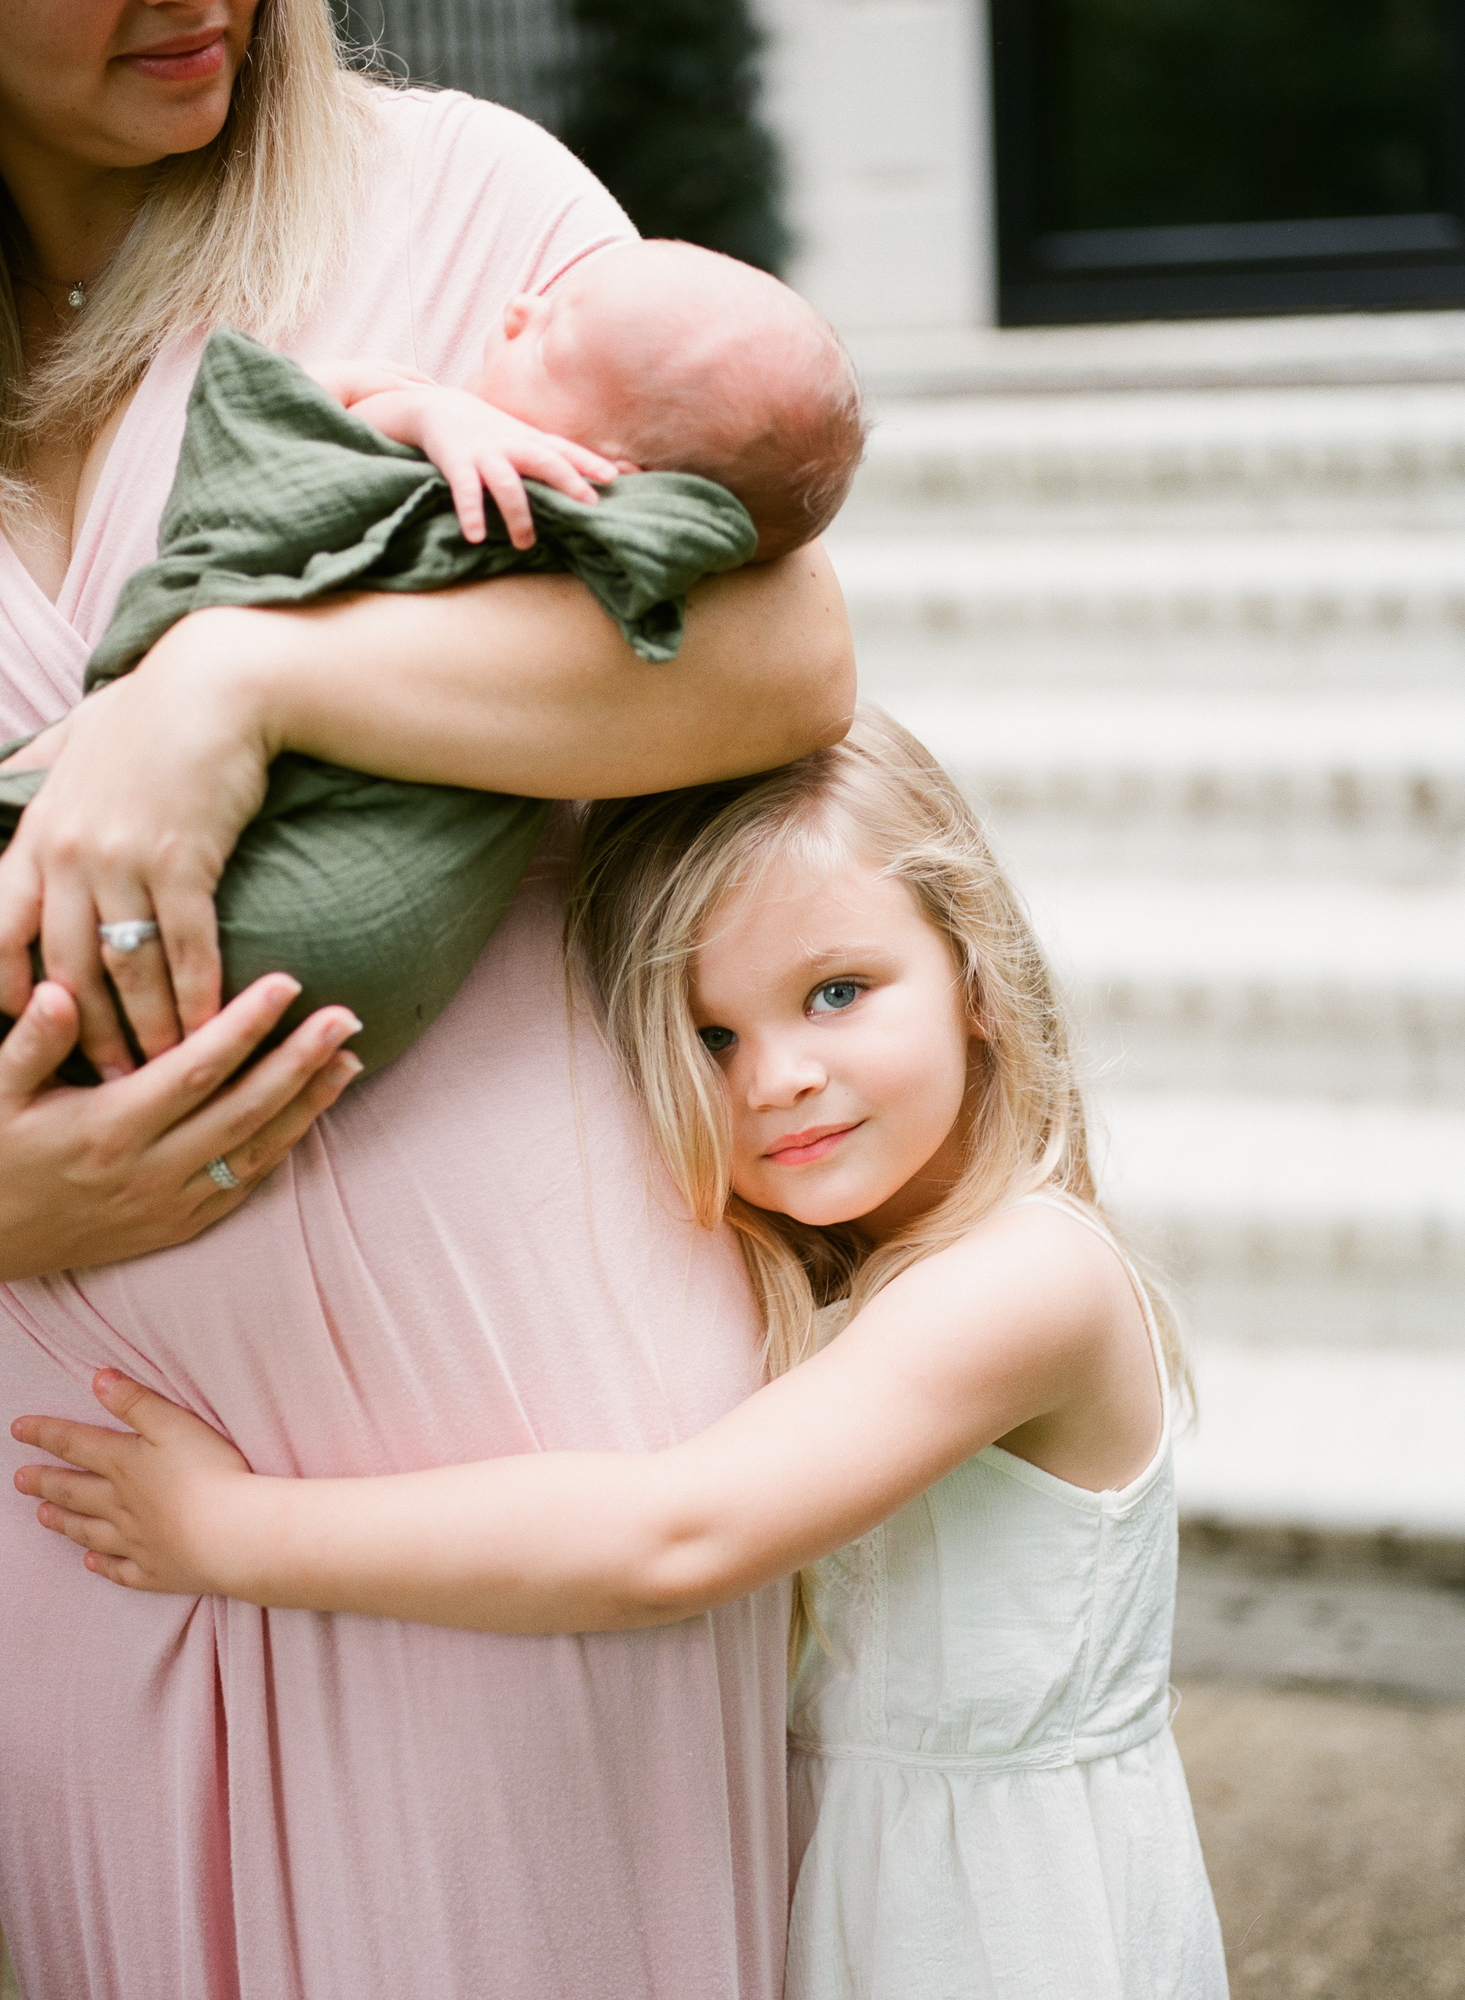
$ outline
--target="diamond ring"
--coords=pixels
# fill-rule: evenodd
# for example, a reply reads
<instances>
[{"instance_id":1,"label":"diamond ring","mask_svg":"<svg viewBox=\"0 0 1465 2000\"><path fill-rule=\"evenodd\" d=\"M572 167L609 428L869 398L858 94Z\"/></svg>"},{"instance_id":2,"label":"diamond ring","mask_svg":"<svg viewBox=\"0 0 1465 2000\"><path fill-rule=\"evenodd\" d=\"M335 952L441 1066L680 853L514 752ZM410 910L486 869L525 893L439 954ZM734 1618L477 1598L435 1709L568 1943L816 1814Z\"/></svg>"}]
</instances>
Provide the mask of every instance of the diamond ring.
<instances>
[{"instance_id":1,"label":"diamond ring","mask_svg":"<svg viewBox=\"0 0 1465 2000\"><path fill-rule=\"evenodd\" d=\"M233 1173L223 1156L219 1156L206 1163L205 1170L222 1191L233 1191L243 1186L243 1182Z\"/></svg>"},{"instance_id":2,"label":"diamond ring","mask_svg":"<svg viewBox=\"0 0 1465 2000\"><path fill-rule=\"evenodd\" d=\"M143 944L157 939L160 935L160 926L154 918L131 919L99 924L98 933L102 941L119 953L130 954Z\"/></svg>"}]
</instances>

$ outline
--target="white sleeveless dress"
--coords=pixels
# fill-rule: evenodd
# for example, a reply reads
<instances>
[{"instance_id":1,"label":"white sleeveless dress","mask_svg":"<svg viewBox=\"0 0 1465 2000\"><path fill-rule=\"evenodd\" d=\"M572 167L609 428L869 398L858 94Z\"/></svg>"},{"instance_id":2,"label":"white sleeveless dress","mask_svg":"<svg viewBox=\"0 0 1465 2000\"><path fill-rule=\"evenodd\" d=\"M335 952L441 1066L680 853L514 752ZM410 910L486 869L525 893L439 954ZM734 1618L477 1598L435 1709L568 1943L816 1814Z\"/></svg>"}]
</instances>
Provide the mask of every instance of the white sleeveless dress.
<instances>
[{"instance_id":1,"label":"white sleeveless dress","mask_svg":"<svg viewBox=\"0 0 1465 2000\"><path fill-rule=\"evenodd\" d=\"M1153 1462L1123 1490L1090 1493L993 1446L975 1455L871 1534L816 1566L813 1603L834 1657L809 1644L790 1688L791 1917L785 2000L1226 2000L1227 1983L1218 1925L1170 1722L1168 1679L1176 1573L1176 1520L1171 1461L1172 1399L1153 1318L1145 1308L1165 1398L1162 1435ZM1059 1208L1110 1241L1089 1213L1059 1195L1025 1197Z\"/></svg>"}]
</instances>

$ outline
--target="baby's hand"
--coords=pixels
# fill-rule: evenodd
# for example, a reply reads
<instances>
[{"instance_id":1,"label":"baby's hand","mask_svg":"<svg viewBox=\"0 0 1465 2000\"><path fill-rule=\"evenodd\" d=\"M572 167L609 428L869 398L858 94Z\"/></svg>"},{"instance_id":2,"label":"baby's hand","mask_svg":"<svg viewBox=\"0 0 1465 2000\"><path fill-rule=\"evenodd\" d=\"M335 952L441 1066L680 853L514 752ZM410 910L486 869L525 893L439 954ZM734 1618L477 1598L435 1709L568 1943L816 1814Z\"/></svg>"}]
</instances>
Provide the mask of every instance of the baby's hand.
<instances>
[{"instance_id":1,"label":"baby's hand","mask_svg":"<svg viewBox=\"0 0 1465 2000\"><path fill-rule=\"evenodd\" d=\"M421 448L448 481L462 534L469 543L482 543L487 533L482 493L486 487L503 515L514 548L533 547L536 537L522 475L528 475L580 501L593 505L599 497L590 480L609 485L619 474L616 463L566 438L541 431L463 390L424 386L385 391L352 404L353 413L393 438Z\"/></svg>"},{"instance_id":2,"label":"baby's hand","mask_svg":"<svg viewBox=\"0 0 1465 2000\"><path fill-rule=\"evenodd\" d=\"M198 1418L111 1369L95 1377L92 1389L107 1410L130 1427L126 1433L54 1418L23 1417L12 1423L12 1434L23 1443L48 1451L75 1470L39 1465L25 1466L14 1475L17 1490L41 1501L37 1520L87 1549L86 1566L106 1578L134 1589L194 1595L228 1591L240 1572L243 1517L254 1489L271 1483L256 1481L242 1455L222 1436Z\"/></svg>"}]
</instances>

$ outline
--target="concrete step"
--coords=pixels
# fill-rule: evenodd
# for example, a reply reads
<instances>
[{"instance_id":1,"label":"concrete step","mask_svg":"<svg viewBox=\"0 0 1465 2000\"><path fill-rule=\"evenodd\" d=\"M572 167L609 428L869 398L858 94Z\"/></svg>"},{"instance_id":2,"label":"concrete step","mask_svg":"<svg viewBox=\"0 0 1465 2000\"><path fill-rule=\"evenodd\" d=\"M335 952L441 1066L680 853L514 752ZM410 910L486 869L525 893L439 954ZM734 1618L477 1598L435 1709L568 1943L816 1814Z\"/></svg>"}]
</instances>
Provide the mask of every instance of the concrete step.
<instances>
[{"instance_id":1,"label":"concrete step","mask_svg":"<svg viewBox=\"0 0 1465 2000\"><path fill-rule=\"evenodd\" d=\"M1086 1066L1109 1086L1316 1095L1355 1102L1373 1097L1465 1108L1465 884L1413 890L1329 880L1300 884L1290 879L1092 875L1046 876L1024 870L1018 876L1075 1018Z\"/></svg>"},{"instance_id":2,"label":"concrete step","mask_svg":"<svg viewBox=\"0 0 1465 2000\"><path fill-rule=\"evenodd\" d=\"M985 688L976 693L932 692L914 661L888 686L877 669L862 674L863 686L932 748L977 802L1021 876L1034 868L1112 872L1138 869L1177 875L1259 872L1412 883L1458 881L1465 873L1465 691L1348 692L1326 699L1285 690L1117 689Z\"/></svg>"},{"instance_id":3,"label":"concrete step","mask_svg":"<svg viewBox=\"0 0 1465 2000\"><path fill-rule=\"evenodd\" d=\"M1200 1341L1287 1347L1314 1343L1363 1350L1432 1349L1465 1356L1465 1111L1455 1108L1179 1090L1097 1092L1094 1144L1102 1195L1175 1274Z\"/></svg>"},{"instance_id":4,"label":"concrete step","mask_svg":"<svg viewBox=\"0 0 1465 2000\"><path fill-rule=\"evenodd\" d=\"M935 694L999 685L1152 686L1398 691L1459 688L1465 669L1465 574L1461 536L1444 530L1281 533L1259 528L1207 533L875 534L842 527L830 536L830 549L850 608L862 665L874 686L919 683Z\"/></svg>"},{"instance_id":5,"label":"concrete step","mask_svg":"<svg viewBox=\"0 0 1465 2000\"><path fill-rule=\"evenodd\" d=\"M883 403L845 518L847 526L1011 528L1025 526L1203 525L1240 522L1465 525L1465 387L1436 385L987 396Z\"/></svg>"},{"instance_id":6,"label":"concrete step","mask_svg":"<svg viewBox=\"0 0 1465 2000\"><path fill-rule=\"evenodd\" d=\"M1465 1537L1465 1351L1365 1351L1355 1347L1279 1344L1267 1347L1217 1340L1203 1343L1196 1357L1198 1420L1193 1430L1176 1441L1177 1489L1182 1516L1244 1527L1275 1527L1449 1538Z\"/></svg>"}]
</instances>

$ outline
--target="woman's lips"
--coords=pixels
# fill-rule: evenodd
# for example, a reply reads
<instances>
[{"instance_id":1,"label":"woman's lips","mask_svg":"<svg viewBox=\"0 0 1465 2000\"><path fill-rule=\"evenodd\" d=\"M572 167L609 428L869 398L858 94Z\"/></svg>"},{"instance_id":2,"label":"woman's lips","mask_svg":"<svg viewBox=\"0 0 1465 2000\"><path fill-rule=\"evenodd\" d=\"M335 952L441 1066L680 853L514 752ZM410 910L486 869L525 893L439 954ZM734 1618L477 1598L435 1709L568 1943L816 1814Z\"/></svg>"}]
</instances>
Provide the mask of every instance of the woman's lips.
<instances>
[{"instance_id":1,"label":"woman's lips","mask_svg":"<svg viewBox=\"0 0 1465 2000\"><path fill-rule=\"evenodd\" d=\"M855 1121L844 1125L815 1128L788 1135L769 1148L766 1157L781 1165L793 1165L819 1159L831 1152L839 1141L857 1128L862 1121Z\"/></svg>"},{"instance_id":2,"label":"woman's lips","mask_svg":"<svg viewBox=\"0 0 1465 2000\"><path fill-rule=\"evenodd\" d=\"M224 29L217 29L189 37L181 37L125 56L121 59L137 73L162 81L190 81L210 77L223 67L226 53Z\"/></svg>"}]
</instances>

